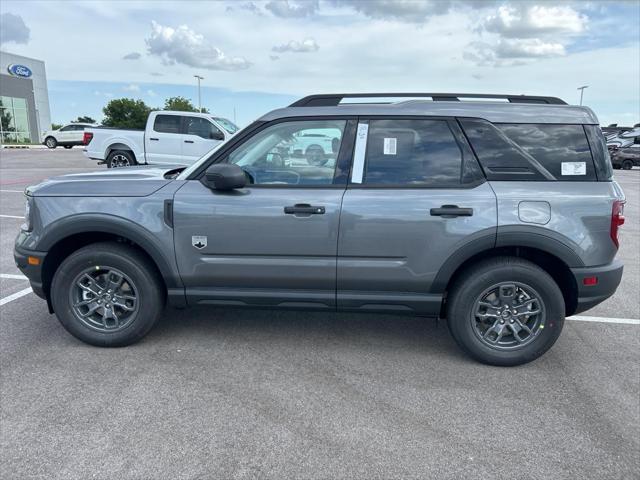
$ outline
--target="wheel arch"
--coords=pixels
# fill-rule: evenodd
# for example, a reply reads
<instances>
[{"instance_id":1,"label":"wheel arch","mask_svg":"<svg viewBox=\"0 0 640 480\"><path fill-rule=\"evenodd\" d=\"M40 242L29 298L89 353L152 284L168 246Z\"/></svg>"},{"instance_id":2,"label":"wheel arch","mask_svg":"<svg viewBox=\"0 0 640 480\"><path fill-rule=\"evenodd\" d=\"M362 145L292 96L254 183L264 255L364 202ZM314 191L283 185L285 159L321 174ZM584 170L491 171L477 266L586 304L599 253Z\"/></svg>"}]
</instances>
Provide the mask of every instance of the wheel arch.
<instances>
[{"instance_id":1,"label":"wheel arch","mask_svg":"<svg viewBox=\"0 0 640 480\"><path fill-rule=\"evenodd\" d=\"M135 161L139 163L137 157L133 148L129 145L125 143L118 142L110 144L106 149L104 157L106 161L111 153L117 150L121 150L125 151L130 152L133 157Z\"/></svg>"},{"instance_id":2,"label":"wheel arch","mask_svg":"<svg viewBox=\"0 0 640 480\"><path fill-rule=\"evenodd\" d=\"M166 288L171 303L178 306L182 305L181 296L179 292L183 292L183 286L176 267L171 264L151 234L132 222L122 218L108 215L83 215L60 221L48 229L38 243L38 250L47 252L42 268L42 275L43 289L48 300L51 282L56 271L63 261L72 253L80 248L95 243L107 241L121 242L132 246L144 254L156 268L160 278Z\"/></svg>"},{"instance_id":3,"label":"wheel arch","mask_svg":"<svg viewBox=\"0 0 640 480\"><path fill-rule=\"evenodd\" d=\"M432 284L431 293L445 294L445 300L442 305L441 315L446 316L446 294L467 269L479 261L500 256L506 256L523 258L532 262L544 270L553 278L560 289L565 300L566 316L572 315L576 311L578 298L578 286L570 268L584 266L582 260L566 245L551 237L527 233L529 234L511 234L501 238L498 234L498 241L494 243L486 236L475 240L465 245L447 259L438 272Z\"/></svg>"}]
</instances>

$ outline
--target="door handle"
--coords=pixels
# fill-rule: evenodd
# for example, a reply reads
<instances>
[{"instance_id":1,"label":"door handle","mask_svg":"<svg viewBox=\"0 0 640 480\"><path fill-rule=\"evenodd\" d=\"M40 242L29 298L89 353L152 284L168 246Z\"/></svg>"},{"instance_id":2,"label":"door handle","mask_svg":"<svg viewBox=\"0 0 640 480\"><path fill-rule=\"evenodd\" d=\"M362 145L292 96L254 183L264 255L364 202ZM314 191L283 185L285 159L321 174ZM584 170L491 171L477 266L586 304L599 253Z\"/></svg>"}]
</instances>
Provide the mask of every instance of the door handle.
<instances>
[{"instance_id":1,"label":"door handle","mask_svg":"<svg viewBox=\"0 0 640 480\"><path fill-rule=\"evenodd\" d=\"M151 141L159 141L159 138L154 138L152 137L148 139Z\"/></svg>"},{"instance_id":2,"label":"door handle","mask_svg":"<svg viewBox=\"0 0 640 480\"><path fill-rule=\"evenodd\" d=\"M325 214L325 206L313 206L309 204L297 204L293 206L284 206L284 214L304 214L308 215L317 214Z\"/></svg>"},{"instance_id":3,"label":"door handle","mask_svg":"<svg viewBox=\"0 0 640 480\"><path fill-rule=\"evenodd\" d=\"M460 216L473 216L473 208L458 207L457 205L443 205L438 208L430 208L430 216L440 216L444 218L454 218Z\"/></svg>"},{"instance_id":4,"label":"door handle","mask_svg":"<svg viewBox=\"0 0 640 480\"><path fill-rule=\"evenodd\" d=\"M191 140L184 140L184 143L188 143L192 144L195 142Z\"/></svg>"}]
</instances>

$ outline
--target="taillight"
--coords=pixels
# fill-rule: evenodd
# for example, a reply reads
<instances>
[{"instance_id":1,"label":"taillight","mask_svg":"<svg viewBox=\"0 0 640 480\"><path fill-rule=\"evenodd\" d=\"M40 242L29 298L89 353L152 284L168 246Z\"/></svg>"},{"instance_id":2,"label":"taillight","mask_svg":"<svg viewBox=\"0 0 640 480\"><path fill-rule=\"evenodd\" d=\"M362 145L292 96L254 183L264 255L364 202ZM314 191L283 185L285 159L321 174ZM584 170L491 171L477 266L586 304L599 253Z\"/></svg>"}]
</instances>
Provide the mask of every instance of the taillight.
<instances>
[{"instance_id":1,"label":"taillight","mask_svg":"<svg viewBox=\"0 0 640 480\"><path fill-rule=\"evenodd\" d=\"M88 145L91 141L93 137L93 133L89 132L84 132L83 139L83 143L84 145Z\"/></svg>"},{"instance_id":2,"label":"taillight","mask_svg":"<svg viewBox=\"0 0 640 480\"><path fill-rule=\"evenodd\" d=\"M616 248L619 248L619 238L618 240L619 227L623 225L625 221L624 212L624 206L625 202L620 200L615 200L613 203L612 210L610 231L610 235L612 240L616 246Z\"/></svg>"}]
</instances>

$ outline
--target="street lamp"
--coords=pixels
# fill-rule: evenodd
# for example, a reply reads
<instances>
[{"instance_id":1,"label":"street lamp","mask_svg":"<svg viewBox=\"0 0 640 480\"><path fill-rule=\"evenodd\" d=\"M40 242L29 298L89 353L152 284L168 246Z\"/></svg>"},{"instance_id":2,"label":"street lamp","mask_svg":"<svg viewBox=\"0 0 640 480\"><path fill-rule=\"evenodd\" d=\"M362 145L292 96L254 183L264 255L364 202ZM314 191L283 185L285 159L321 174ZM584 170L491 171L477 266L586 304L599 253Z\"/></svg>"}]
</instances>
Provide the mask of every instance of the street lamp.
<instances>
[{"instance_id":1,"label":"street lamp","mask_svg":"<svg viewBox=\"0 0 640 480\"><path fill-rule=\"evenodd\" d=\"M583 101L583 97L584 89L588 88L590 86L587 85L579 87L576 89L581 91L580 96L580 105L582 105Z\"/></svg>"},{"instance_id":2,"label":"street lamp","mask_svg":"<svg viewBox=\"0 0 640 480\"><path fill-rule=\"evenodd\" d=\"M205 78L199 75L195 75L193 76L197 79L198 87L198 110L201 114L202 113L201 100L201 87L200 82Z\"/></svg>"}]
</instances>

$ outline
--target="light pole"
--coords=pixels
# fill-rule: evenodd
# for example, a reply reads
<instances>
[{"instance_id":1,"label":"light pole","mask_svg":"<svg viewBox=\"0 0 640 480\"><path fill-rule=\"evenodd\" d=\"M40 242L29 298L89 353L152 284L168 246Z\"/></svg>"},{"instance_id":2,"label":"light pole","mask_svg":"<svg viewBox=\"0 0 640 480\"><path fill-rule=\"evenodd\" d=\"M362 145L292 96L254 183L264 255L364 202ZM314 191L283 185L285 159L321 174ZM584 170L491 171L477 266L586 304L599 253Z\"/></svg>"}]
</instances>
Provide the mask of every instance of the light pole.
<instances>
[{"instance_id":1,"label":"light pole","mask_svg":"<svg viewBox=\"0 0 640 480\"><path fill-rule=\"evenodd\" d=\"M201 114L202 113L201 100L201 87L200 82L205 78L199 75L194 75L195 78L197 78L198 88L198 110Z\"/></svg>"},{"instance_id":2,"label":"light pole","mask_svg":"<svg viewBox=\"0 0 640 480\"><path fill-rule=\"evenodd\" d=\"M583 101L583 97L584 89L588 88L590 86L587 85L579 87L576 89L581 91L580 96L580 105L582 105Z\"/></svg>"}]
</instances>

